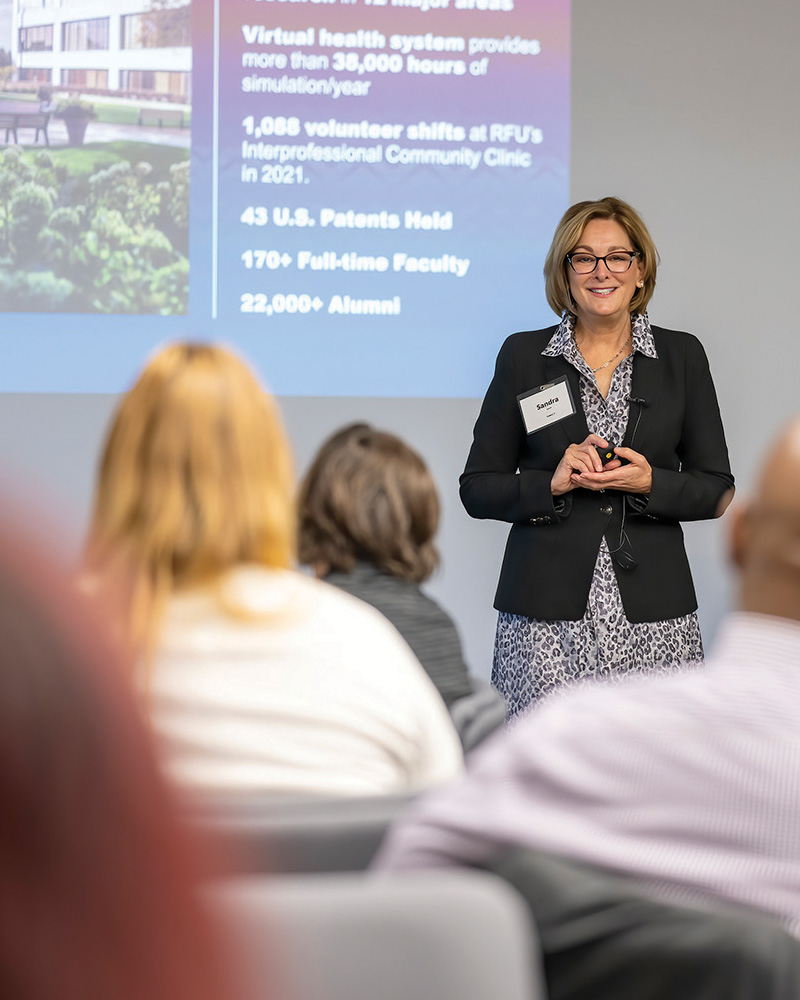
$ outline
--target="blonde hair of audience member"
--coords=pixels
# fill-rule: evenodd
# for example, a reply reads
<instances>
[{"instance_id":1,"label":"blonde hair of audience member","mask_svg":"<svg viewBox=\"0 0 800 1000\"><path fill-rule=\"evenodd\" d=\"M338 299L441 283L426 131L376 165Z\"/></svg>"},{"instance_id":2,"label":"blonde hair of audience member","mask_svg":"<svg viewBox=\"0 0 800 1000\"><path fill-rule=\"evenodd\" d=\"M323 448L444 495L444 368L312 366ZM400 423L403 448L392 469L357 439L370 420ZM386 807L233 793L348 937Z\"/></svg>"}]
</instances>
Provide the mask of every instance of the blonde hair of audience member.
<instances>
[{"instance_id":1,"label":"blonde hair of audience member","mask_svg":"<svg viewBox=\"0 0 800 1000\"><path fill-rule=\"evenodd\" d=\"M88 602L80 602L70 583L10 531L0 531L0 809L0 997L42 1000L230 1000L232 995L219 940L198 892L212 868L180 816L179 807L160 772L146 727L138 714L119 655Z\"/></svg>"},{"instance_id":2,"label":"blonde hair of audience member","mask_svg":"<svg viewBox=\"0 0 800 1000\"><path fill-rule=\"evenodd\" d=\"M334 572L351 573L359 558L367 559L386 572L401 579L418 583L428 579L438 563L438 553L433 540L438 526L439 502L433 478L421 457L395 435L377 430L366 423L355 423L335 433L323 444L305 476L299 492L299 555L302 563L313 566L319 577Z\"/></svg>"},{"instance_id":3,"label":"blonde hair of audience member","mask_svg":"<svg viewBox=\"0 0 800 1000\"><path fill-rule=\"evenodd\" d=\"M114 416L100 465L86 557L88 569L122 588L126 640L148 660L152 654L167 599L176 590L219 581L226 571L245 562L286 569L293 563L295 552L295 520L291 456L277 407L245 363L231 351L218 345L178 342L162 349L151 358L131 390L124 396ZM226 607L233 616L242 613L237 607Z\"/></svg>"}]
</instances>

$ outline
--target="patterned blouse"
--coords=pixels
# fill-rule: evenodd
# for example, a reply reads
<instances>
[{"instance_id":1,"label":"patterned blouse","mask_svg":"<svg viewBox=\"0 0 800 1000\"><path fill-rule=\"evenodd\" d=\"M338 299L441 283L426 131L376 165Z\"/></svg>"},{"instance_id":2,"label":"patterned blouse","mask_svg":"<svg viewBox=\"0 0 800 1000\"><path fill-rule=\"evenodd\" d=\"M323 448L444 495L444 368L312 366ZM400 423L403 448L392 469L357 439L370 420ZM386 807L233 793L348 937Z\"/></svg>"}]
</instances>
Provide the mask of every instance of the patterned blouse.
<instances>
[{"instance_id":1,"label":"patterned blouse","mask_svg":"<svg viewBox=\"0 0 800 1000\"><path fill-rule=\"evenodd\" d=\"M514 718L544 696L569 682L597 677L616 679L643 672L662 673L703 661L703 648L696 612L671 620L633 624L625 616L609 548L604 538L599 550L584 617L576 621L547 621L499 612L491 681L506 700L508 719ZM634 352L654 358L658 357L647 313L632 316L633 351L615 368L607 398L602 396L594 375L579 351L574 338L575 316L566 313L543 353L547 356L563 356L579 373L581 402L589 430L616 445L622 441L628 419Z\"/></svg>"}]
</instances>

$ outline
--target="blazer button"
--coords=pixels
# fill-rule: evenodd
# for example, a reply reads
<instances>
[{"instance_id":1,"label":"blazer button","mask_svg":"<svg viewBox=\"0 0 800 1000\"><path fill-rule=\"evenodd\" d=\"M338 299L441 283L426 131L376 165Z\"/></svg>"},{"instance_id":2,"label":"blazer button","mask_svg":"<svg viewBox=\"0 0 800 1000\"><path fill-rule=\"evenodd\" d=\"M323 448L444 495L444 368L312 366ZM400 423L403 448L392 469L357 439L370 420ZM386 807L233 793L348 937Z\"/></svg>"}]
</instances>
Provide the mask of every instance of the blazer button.
<instances>
[{"instance_id":1,"label":"blazer button","mask_svg":"<svg viewBox=\"0 0 800 1000\"><path fill-rule=\"evenodd\" d=\"M610 515L613 513L613 509L611 505L604 505L600 508L600 512L605 515Z\"/></svg>"}]
</instances>

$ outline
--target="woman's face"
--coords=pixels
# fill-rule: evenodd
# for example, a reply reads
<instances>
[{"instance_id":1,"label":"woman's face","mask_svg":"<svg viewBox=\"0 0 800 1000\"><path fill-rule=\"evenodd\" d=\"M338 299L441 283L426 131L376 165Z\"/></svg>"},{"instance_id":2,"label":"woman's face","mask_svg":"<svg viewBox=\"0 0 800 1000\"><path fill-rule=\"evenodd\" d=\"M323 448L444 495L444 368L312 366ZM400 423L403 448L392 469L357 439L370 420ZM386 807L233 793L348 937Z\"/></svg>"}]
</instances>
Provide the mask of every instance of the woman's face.
<instances>
[{"instance_id":1,"label":"woman's face","mask_svg":"<svg viewBox=\"0 0 800 1000\"><path fill-rule=\"evenodd\" d=\"M568 263L567 270L570 290L575 303L574 308L578 320L593 325L598 321L609 321L626 319L630 315L629 306L644 271L640 258L635 258L628 270L621 272L611 272L604 261L598 261L595 270L588 274L577 274ZM624 228L614 220L598 218L590 220L586 225L576 246L571 252L584 251L597 257L603 257L616 250L631 251L635 249L630 238Z\"/></svg>"}]
</instances>

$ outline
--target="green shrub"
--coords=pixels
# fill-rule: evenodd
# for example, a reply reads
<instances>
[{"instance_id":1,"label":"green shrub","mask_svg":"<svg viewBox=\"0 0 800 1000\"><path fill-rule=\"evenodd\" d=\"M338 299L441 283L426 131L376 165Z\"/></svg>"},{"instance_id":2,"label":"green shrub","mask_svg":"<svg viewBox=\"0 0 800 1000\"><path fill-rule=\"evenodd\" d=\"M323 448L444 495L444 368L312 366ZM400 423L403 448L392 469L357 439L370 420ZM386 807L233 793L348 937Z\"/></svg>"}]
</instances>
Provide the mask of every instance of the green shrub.
<instances>
[{"instance_id":1,"label":"green shrub","mask_svg":"<svg viewBox=\"0 0 800 1000\"><path fill-rule=\"evenodd\" d=\"M188 260L189 161L167 164L161 151L154 149L155 164L141 158L133 165L123 158L109 164L108 158L121 155L110 148L79 158L85 150L22 150L12 146L0 152L0 251L3 276L0 288L0 309L86 311L169 314L186 312L188 301Z\"/></svg>"},{"instance_id":2,"label":"green shrub","mask_svg":"<svg viewBox=\"0 0 800 1000\"><path fill-rule=\"evenodd\" d=\"M52 271L45 271L28 273L22 272L9 273L0 267L0 297L6 310L22 312L34 311L41 312L57 312L74 311L71 301L75 288L67 279L56 277Z\"/></svg>"},{"instance_id":3,"label":"green shrub","mask_svg":"<svg viewBox=\"0 0 800 1000\"><path fill-rule=\"evenodd\" d=\"M17 188L10 197L9 206L9 238L18 262L25 264L35 257L40 233L46 224L53 209L53 199L49 189L29 181Z\"/></svg>"}]
</instances>

